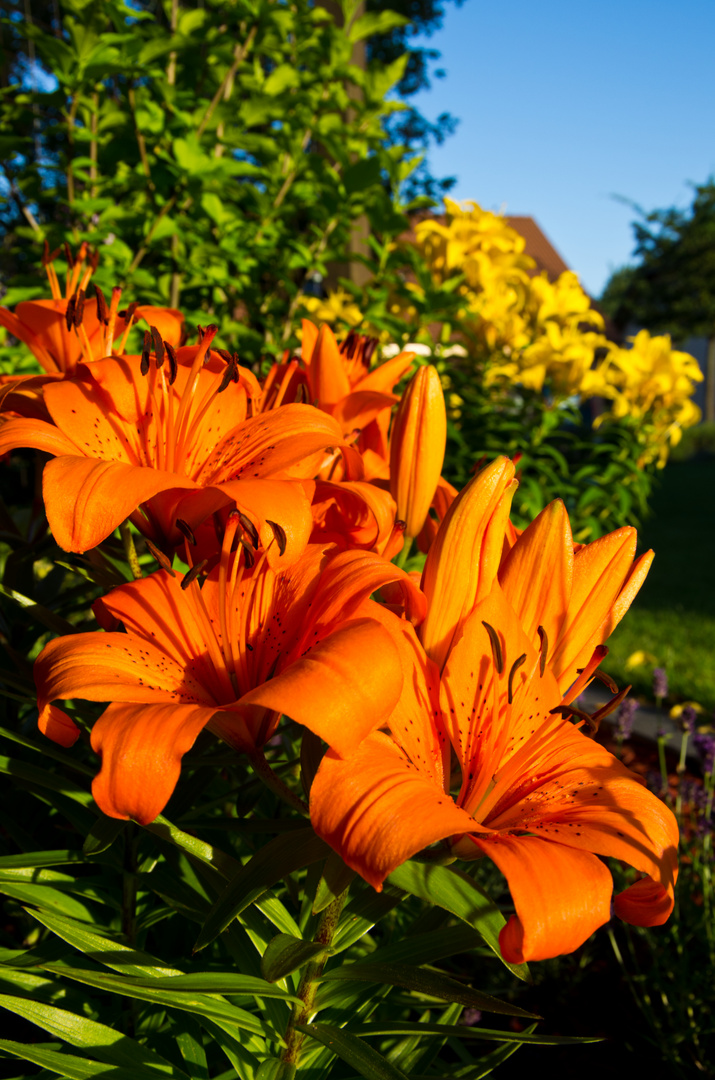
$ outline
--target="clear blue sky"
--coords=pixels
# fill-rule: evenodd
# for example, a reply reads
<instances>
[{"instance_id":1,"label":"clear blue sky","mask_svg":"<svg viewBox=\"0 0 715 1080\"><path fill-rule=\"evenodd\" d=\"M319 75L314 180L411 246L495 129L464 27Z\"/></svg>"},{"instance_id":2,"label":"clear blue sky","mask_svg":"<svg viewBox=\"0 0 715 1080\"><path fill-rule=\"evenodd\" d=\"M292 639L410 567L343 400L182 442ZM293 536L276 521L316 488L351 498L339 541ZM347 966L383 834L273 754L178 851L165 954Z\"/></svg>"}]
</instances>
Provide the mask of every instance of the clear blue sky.
<instances>
[{"instance_id":1,"label":"clear blue sky","mask_svg":"<svg viewBox=\"0 0 715 1080\"><path fill-rule=\"evenodd\" d=\"M511 0L507 3L466 0L461 9L449 4L442 29L422 42L441 51L446 76L416 98L417 107L430 119L447 110L460 119L457 133L429 154L433 175L458 177L451 197L476 200L487 209L532 215L592 295L598 297L611 271L630 260L633 210L612 198L621 195L648 209L689 205L692 196L687 181L704 182L715 170L715 0L608 0L587 4L572 0Z\"/></svg>"}]
</instances>

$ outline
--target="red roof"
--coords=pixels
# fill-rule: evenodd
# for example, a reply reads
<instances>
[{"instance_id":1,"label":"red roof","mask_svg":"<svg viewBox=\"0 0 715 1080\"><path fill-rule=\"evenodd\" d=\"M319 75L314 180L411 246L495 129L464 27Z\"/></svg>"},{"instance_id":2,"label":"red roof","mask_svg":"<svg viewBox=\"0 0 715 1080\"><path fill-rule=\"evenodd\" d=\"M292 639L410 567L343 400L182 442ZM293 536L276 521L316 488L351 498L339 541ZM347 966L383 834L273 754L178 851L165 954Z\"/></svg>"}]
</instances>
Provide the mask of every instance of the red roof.
<instances>
[{"instance_id":1,"label":"red roof","mask_svg":"<svg viewBox=\"0 0 715 1080\"><path fill-rule=\"evenodd\" d=\"M525 253L531 257L536 263L535 273L546 272L549 280L554 281L564 272L568 271L570 268L545 235L535 220L531 216L507 215L506 220L510 226L518 232L525 240Z\"/></svg>"}]
</instances>

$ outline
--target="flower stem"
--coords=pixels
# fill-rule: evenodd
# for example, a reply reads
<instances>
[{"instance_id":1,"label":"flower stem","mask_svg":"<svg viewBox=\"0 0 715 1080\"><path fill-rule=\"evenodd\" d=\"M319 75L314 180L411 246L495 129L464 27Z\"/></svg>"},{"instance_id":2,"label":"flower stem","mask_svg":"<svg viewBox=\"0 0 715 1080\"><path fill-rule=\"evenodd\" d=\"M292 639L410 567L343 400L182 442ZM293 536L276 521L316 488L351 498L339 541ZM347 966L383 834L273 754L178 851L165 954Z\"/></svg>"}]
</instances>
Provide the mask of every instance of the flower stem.
<instances>
[{"instance_id":1,"label":"flower stem","mask_svg":"<svg viewBox=\"0 0 715 1080\"><path fill-rule=\"evenodd\" d=\"M260 749L257 749L248 755L252 766L258 776L266 786L291 807L306 817L309 813L309 809L305 801L295 794L273 770Z\"/></svg>"},{"instance_id":2,"label":"flower stem","mask_svg":"<svg viewBox=\"0 0 715 1080\"><path fill-rule=\"evenodd\" d=\"M298 996L301 1000L301 1005L295 1004L285 1037L286 1047L282 1056L283 1063L295 1067L298 1062L305 1036L297 1027L310 1022L314 1013L314 1006L319 978L322 974L327 957L327 952L317 957L307 965L298 990ZM327 947L331 944L347 894L347 888L343 893L335 898L325 910L320 921L314 941Z\"/></svg>"},{"instance_id":3,"label":"flower stem","mask_svg":"<svg viewBox=\"0 0 715 1080\"><path fill-rule=\"evenodd\" d=\"M135 580L140 580L143 576L139 562L133 538L127 521L124 521L119 527L125 553L132 575Z\"/></svg>"}]
</instances>

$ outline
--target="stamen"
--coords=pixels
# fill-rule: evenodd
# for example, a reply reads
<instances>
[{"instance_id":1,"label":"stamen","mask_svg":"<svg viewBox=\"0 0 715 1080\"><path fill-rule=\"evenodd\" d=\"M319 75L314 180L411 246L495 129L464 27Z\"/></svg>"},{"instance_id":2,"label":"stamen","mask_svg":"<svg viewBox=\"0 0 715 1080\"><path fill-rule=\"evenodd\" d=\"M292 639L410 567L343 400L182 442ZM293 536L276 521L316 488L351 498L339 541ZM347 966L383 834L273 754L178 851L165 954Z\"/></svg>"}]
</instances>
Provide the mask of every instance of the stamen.
<instances>
[{"instance_id":1,"label":"stamen","mask_svg":"<svg viewBox=\"0 0 715 1080\"><path fill-rule=\"evenodd\" d=\"M83 319L86 294L83 289L79 289L76 295L76 301L74 315L74 326L78 329L82 325Z\"/></svg>"},{"instance_id":2,"label":"stamen","mask_svg":"<svg viewBox=\"0 0 715 1080\"><path fill-rule=\"evenodd\" d=\"M112 290L112 297L110 305L106 336L105 353L111 354L115 333L116 321L118 309L119 301L121 297L121 288L115 286Z\"/></svg>"},{"instance_id":3,"label":"stamen","mask_svg":"<svg viewBox=\"0 0 715 1080\"><path fill-rule=\"evenodd\" d=\"M540 625L537 629L540 641L540 658L539 669L540 677L544 676L548 651L548 637L544 627Z\"/></svg>"},{"instance_id":4,"label":"stamen","mask_svg":"<svg viewBox=\"0 0 715 1080\"><path fill-rule=\"evenodd\" d=\"M279 549L279 553L281 557L285 554L287 543L287 538L286 533L282 526L275 522L268 519L266 519L266 523L270 526Z\"/></svg>"},{"instance_id":5,"label":"stamen","mask_svg":"<svg viewBox=\"0 0 715 1080\"><path fill-rule=\"evenodd\" d=\"M143 346L141 356L140 370L143 377L148 374L150 366L150 355L152 342L151 339L151 335L149 331L145 331L143 341Z\"/></svg>"},{"instance_id":6,"label":"stamen","mask_svg":"<svg viewBox=\"0 0 715 1080\"><path fill-rule=\"evenodd\" d=\"M73 328L74 323L76 304L76 296L72 295L68 300L65 319L68 333Z\"/></svg>"},{"instance_id":7,"label":"stamen","mask_svg":"<svg viewBox=\"0 0 715 1080\"><path fill-rule=\"evenodd\" d=\"M507 698L510 705L513 703L513 679L518 669L523 665L526 660L526 653L524 653L515 660L510 670L508 678L508 693Z\"/></svg>"},{"instance_id":8,"label":"stamen","mask_svg":"<svg viewBox=\"0 0 715 1080\"><path fill-rule=\"evenodd\" d=\"M196 546L196 538L189 524L184 519L176 518L176 526L182 534L192 546Z\"/></svg>"},{"instance_id":9,"label":"stamen","mask_svg":"<svg viewBox=\"0 0 715 1080\"><path fill-rule=\"evenodd\" d=\"M244 512L239 512L239 521L244 531L248 536L251 543L254 549L257 550L260 542L258 531L253 523Z\"/></svg>"},{"instance_id":10,"label":"stamen","mask_svg":"<svg viewBox=\"0 0 715 1080\"><path fill-rule=\"evenodd\" d=\"M503 674L504 668L504 658L500 641L496 630L486 621L482 620L482 624L488 632L492 648L495 666L498 674Z\"/></svg>"},{"instance_id":11,"label":"stamen","mask_svg":"<svg viewBox=\"0 0 715 1080\"><path fill-rule=\"evenodd\" d=\"M207 564L207 560L203 559L189 570L182 579L181 584L182 590L186 590L199 576L203 571Z\"/></svg>"},{"instance_id":12,"label":"stamen","mask_svg":"<svg viewBox=\"0 0 715 1080\"><path fill-rule=\"evenodd\" d=\"M231 382L238 383L239 379L238 370L238 366L235 359L230 357L228 364L216 393L218 394L223 393ZM225 350L220 351L225 353Z\"/></svg>"},{"instance_id":13,"label":"stamen","mask_svg":"<svg viewBox=\"0 0 715 1080\"><path fill-rule=\"evenodd\" d=\"M616 694L619 692L618 687L614 680L604 672L597 668L593 673L593 676L598 679L608 688L610 692Z\"/></svg>"},{"instance_id":14,"label":"stamen","mask_svg":"<svg viewBox=\"0 0 715 1080\"><path fill-rule=\"evenodd\" d=\"M164 362L164 343L156 327L150 325L150 332L153 343L157 369L161 368Z\"/></svg>"},{"instance_id":15,"label":"stamen","mask_svg":"<svg viewBox=\"0 0 715 1080\"><path fill-rule=\"evenodd\" d=\"M621 691L609 702L593 714L593 719L599 724L604 718L612 713L615 709L619 707L633 686L629 685Z\"/></svg>"},{"instance_id":16,"label":"stamen","mask_svg":"<svg viewBox=\"0 0 715 1080\"><path fill-rule=\"evenodd\" d=\"M170 573L172 576L176 576L168 557L155 546L149 539L145 537L145 542L151 553L155 559L163 569Z\"/></svg>"},{"instance_id":17,"label":"stamen","mask_svg":"<svg viewBox=\"0 0 715 1080\"><path fill-rule=\"evenodd\" d=\"M106 301L103 293L99 286L94 284L95 293L97 316L98 321L105 326L107 326L109 321Z\"/></svg>"},{"instance_id":18,"label":"stamen","mask_svg":"<svg viewBox=\"0 0 715 1080\"><path fill-rule=\"evenodd\" d=\"M75 261L70 247L68 242L65 240L63 245L66 261L70 270L74 269Z\"/></svg>"},{"instance_id":19,"label":"stamen","mask_svg":"<svg viewBox=\"0 0 715 1080\"><path fill-rule=\"evenodd\" d=\"M132 302L125 311L119 312L119 316L125 318L126 324L119 344L118 351L123 354L128 337L134 322L134 315L138 306L138 302Z\"/></svg>"},{"instance_id":20,"label":"stamen","mask_svg":"<svg viewBox=\"0 0 715 1080\"><path fill-rule=\"evenodd\" d=\"M580 721L588 724L593 734L598 731L600 721L596 721L596 714L592 715L571 704L569 705L560 705L550 710L550 714L556 715L560 715L565 718L569 718L571 715L578 717Z\"/></svg>"},{"instance_id":21,"label":"stamen","mask_svg":"<svg viewBox=\"0 0 715 1080\"><path fill-rule=\"evenodd\" d=\"M164 346L169 364L169 377L168 381L169 387L173 385L178 374L178 362L175 348L168 342L164 342Z\"/></svg>"}]
</instances>

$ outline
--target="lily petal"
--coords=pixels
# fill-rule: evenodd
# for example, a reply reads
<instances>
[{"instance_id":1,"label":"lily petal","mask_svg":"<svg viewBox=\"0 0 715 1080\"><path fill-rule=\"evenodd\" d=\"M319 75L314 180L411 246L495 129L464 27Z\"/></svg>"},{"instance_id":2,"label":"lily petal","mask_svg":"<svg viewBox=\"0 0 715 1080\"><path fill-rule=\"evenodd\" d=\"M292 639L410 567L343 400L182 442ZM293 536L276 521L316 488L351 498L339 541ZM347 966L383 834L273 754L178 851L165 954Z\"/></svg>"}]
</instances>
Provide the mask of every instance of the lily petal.
<instances>
[{"instance_id":1,"label":"lily petal","mask_svg":"<svg viewBox=\"0 0 715 1080\"><path fill-rule=\"evenodd\" d=\"M610 919L612 880L610 872L597 856L533 836L501 836L473 836L473 841L499 868L507 879L516 911L500 934L500 947L504 959L511 963L548 959L575 950L598 928Z\"/></svg>"},{"instance_id":2,"label":"lily petal","mask_svg":"<svg viewBox=\"0 0 715 1080\"><path fill-rule=\"evenodd\" d=\"M647 927L665 924L672 911L674 904L673 893L660 884L647 877L636 882L614 898L614 913L624 921L632 925Z\"/></svg>"},{"instance_id":3,"label":"lily petal","mask_svg":"<svg viewBox=\"0 0 715 1080\"><path fill-rule=\"evenodd\" d=\"M215 708L184 704L131 705L122 703L109 705L92 730L91 742L93 749L102 756L102 766L92 785L93 795L101 810L110 817L123 819L132 818L142 824L150 823L164 808L179 778L182 757L193 745L197 737L213 716Z\"/></svg>"}]
</instances>

